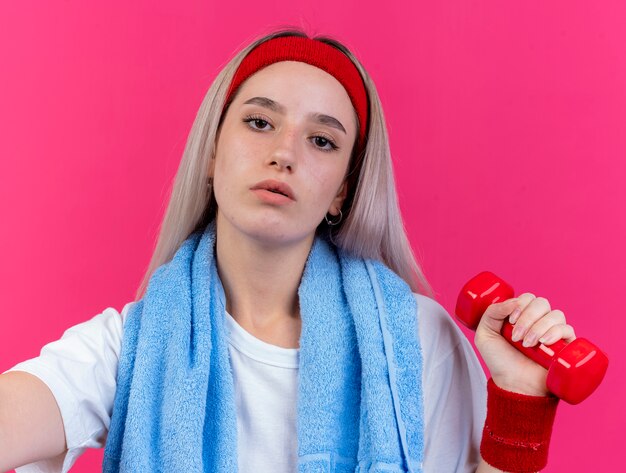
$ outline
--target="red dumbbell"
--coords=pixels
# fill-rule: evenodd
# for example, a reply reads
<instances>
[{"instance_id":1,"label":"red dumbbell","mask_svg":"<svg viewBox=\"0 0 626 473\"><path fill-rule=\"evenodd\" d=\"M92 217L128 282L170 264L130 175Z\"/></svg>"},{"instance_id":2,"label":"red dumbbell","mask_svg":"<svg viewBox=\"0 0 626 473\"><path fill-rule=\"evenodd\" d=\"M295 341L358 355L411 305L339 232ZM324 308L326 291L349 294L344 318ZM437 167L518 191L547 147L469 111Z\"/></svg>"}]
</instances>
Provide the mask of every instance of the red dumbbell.
<instances>
[{"instance_id":1,"label":"red dumbbell","mask_svg":"<svg viewBox=\"0 0 626 473\"><path fill-rule=\"evenodd\" d=\"M578 404L594 392L603 379L608 367L608 358L597 346L583 338L577 338L570 343L560 340L548 346L541 343L532 347L524 347L521 340L512 342L512 333L514 325L507 320L504 324L501 332L504 338L521 352L548 370L546 385L549 391L570 404ZM470 329L475 330L482 316L489 305L507 300L514 297L514 292L511 286L491 272L484 271L467 282L459 294L455 310L457 318Z\"/></svg>"}]
</instances>

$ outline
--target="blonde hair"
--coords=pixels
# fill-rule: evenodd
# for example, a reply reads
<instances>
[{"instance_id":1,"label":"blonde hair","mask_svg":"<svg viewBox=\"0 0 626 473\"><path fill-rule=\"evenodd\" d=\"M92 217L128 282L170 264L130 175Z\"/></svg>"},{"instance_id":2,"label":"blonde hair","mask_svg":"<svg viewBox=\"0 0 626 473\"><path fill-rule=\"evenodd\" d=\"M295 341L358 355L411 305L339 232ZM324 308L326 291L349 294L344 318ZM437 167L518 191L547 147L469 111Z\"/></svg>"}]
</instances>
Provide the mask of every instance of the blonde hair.
<instances>
[{"instance_id":1,"label":"blonde hair","mask_svg":"<svg viewBox=\"0 0 626 473\"><path fill-rule=\"evenodd\" d=\"M357 257L380 260L406 281L412 291L434 298L434 293L412 251L400 212L395 184L385 119L377 91L373 81L355 56L340 42L327 36L316 36L311 39L322 41L342 51L355 64L363 79L369 99L369 129L364 150L358 156L354 151L347 170L348 192L342 211L344 217L338 225L331 227L323 220L318 227L330 232L334 243ZM255 40L235 55L219 73L204 97L188 137L150 263L136 294L136 301L143 297L151 276L158 267L172 259L176 251L191 233L205 228L216 216L217 205L211 186L207 182L210 160L214 158L217 133L231 101L224 104L228 88L239 65L245 56L259 44L275 37L288 35L307 36L305 32L294 26L276 30Z\"/></svg>"}]
</instances>

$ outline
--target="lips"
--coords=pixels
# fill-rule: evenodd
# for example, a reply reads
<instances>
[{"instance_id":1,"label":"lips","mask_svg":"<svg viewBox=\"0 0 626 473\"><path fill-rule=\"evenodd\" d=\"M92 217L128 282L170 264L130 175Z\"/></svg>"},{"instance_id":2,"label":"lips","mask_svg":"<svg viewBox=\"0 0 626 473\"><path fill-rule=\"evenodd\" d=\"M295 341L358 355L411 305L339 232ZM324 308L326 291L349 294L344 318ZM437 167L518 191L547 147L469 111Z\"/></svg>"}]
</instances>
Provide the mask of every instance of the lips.
<instances>
[{"instance_id":1,"label":"lips","mask_svg":"<svg viewBox=\"0 0 626 473\"><path fill-rule=\"evenodd\" d=\"M276 180L270 179L259 182L252 187L251 186L251 190L262 189L281 194L286 196L295 201L296 199L292 189L289 185L283 182Z\"/></svg>"}]
</instances>

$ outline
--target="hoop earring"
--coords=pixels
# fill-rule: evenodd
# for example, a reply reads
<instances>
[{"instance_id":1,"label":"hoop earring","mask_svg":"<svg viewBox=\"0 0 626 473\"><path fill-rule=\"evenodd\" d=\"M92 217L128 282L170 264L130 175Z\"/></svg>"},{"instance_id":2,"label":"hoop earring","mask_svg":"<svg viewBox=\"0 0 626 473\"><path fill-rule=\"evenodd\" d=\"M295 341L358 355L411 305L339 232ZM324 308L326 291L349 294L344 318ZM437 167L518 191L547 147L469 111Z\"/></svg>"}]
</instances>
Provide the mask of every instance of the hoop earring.
<instances>
[{"instance_id":1,"label":"hoop earring","mask_svg":"<svg viewBox=\"0 0 626 473\"><path fill-rule=\"evenodd\" d=\"M339 209L339 219L336 221L331 221L329 220L327 215L325 215L325 219L328 225L333 226L334 226L340 223L343 217L341 209Z\"/></svg>"}]
</instances>

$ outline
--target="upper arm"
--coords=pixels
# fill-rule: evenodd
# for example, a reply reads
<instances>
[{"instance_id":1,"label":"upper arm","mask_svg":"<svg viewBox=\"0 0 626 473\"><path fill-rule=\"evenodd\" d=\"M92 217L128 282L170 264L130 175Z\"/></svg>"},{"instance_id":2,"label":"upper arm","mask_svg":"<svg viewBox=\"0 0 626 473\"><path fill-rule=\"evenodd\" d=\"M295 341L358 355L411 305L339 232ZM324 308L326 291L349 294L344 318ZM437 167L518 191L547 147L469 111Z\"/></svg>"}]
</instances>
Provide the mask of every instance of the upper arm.
<instances>
[{"instance_id":1,"label":"upper arm","mask_svg":"<svg viewBox=\"0 0 626 473\"><path fill-rule=\"evenodd\" d=\"M63 453L67 449L64 428L60 410L53 394L46 384L35 376L25 372L14 371L0 375L0 471L4 471L41 459L54 457Z\"/></svg>"},{"instance_id":2,"label":"upper arm","mask_svg":"<svg viewBox=\"0 0 626 473\"><path fill-rule=\"evenodd\" d=\"M0 377L6 379L21 380L19 390L15 384L6 382L4 391L11 391L0 398L4 406L0 406L9 420L5 421L0 417L1 424L0 439L10 428L12 437L11 444L29 455L19 457L18 465L61 455L56 463L42 462L38 467L46 466L45 471L67 471L86 448L98 448L104 446L109 427L116 387L117 369L121 347L123 319L129 305L127 304L121 314L111 307L89 320L69 328L60 339L45 345L38 357L19 363ZM43 430L56 439L48 441L56 443L49 448L35 439ZM50 401L36 405L36 415L29 418L23 412L31 410L40 397ZM10 414L15 403L20 403L21 408Z\"/></svg>"},{"instance_id":3,"label":"upper arm","mask_svg":"<svg viewBox=\"0 0 626 473\"><path fill-rule=\"evenodd\" d=\"M480 460L479 447L486 410L486 378L478 359L468 340L443 307L437 302L425 296L417 295L418 309L418 324L424 364L423 376L425 433L424 472L461 473L474 472Z\"/></svg>"}]
</instances>

